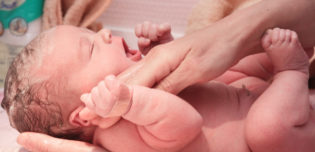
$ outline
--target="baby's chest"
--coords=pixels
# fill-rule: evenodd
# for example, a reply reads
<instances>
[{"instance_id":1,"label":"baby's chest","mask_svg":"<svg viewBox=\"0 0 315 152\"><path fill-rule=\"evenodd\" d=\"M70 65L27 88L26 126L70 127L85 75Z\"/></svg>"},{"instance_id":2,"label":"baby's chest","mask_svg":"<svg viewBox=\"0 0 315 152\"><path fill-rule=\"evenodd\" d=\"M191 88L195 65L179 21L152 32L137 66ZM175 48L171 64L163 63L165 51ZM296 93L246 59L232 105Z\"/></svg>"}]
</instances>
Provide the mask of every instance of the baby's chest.
<instances>
[{"instance_id":1,"label":"baby's chest","mask_svg":"<svg viewBox=\"0 0 315 152\"><path fill-rule=\"evenodd\" d=\"M242 120L246 118L248 112L251 106L257 98L257 96L250 92L245 88L236 88L232 87L219 83L215 83L205 86L194 86L189 88L180 94L180 96L192 105L203 117L204 121L208 122L212 124L221 124L227 122L238 120Z\"/></svg>"}]
</instances>

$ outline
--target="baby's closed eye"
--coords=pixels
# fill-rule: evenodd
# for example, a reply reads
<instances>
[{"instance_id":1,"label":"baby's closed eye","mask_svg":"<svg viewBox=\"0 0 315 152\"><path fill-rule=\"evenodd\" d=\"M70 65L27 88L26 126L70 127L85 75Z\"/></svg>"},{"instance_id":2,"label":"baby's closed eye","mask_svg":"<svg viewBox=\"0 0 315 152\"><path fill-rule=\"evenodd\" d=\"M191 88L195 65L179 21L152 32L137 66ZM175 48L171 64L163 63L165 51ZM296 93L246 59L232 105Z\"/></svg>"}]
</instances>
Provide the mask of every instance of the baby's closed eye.
<instances>
[{"instance_id":1,"label":"baby's closed eye","mask_svg":"<svg viewBox=\"0 0 315 152\"><path fill-rule=\"evenodd\" d=\"M86 37L82 37L81 39L80 37L79 47L80 47L79 49L80 53L78 53L78 58L82 58L83 59L87 58L90 59L92 55L94 47L94 43L87 38Z\"/></svg>"}]
</instances>

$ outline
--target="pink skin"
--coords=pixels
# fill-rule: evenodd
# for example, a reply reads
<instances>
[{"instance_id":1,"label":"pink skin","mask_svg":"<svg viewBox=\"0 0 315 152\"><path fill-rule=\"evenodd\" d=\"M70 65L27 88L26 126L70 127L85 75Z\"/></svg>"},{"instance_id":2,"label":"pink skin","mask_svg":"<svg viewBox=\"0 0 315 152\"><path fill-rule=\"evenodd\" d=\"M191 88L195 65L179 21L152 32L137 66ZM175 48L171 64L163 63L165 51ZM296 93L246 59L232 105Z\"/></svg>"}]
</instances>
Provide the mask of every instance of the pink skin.
<instances>
[{"instance_id":1,"label":"pink skin","mask_svg":"<svg viewBox=\"0 0 315 152\"><path fill-rule=\"evenodd\" d=\"M47 32L47 38L48 36L47 44L42 46L41 50L43 50L41 63L32 70L33 75L37 77L44 77L51 76L53 80L55 80L56 87L61 87L63 91L58 92L53 88L48 91L55 93L49 97L52 101L56 101L63 108L62 112L65 120L69 122L68 126L88 126L85 122L78 118L79 115L84 106L80 99L81 94L88 92L100 81L104 79L104 76L111 74L117 75L136 62L141 59L141 55L139 51L132 51L127 49L122 38L111 36L110 31L108 30L103 30L97 33L92 32L87 30L70 26L60 26ZM75 111L76 113L71 114L70 111ZM46 66L48 65L55 65L53 66Z\"/></svg>"},{"instance_id":2,"label":"pink skin","mask_svg":"<svg viewBox=\"0 0 315 152\"><path fill-rule=\"evenodd\" d=\"M66 98L68 102L62 103L63 110L70 125L78 127L87 127L97 125L97 129L93 131L95 133L93 143L101 146L111 151L173 151L178 150L186 152L196 151L200 152L217 151L253 152L268 151L290 151L294 152L300 150L307 152L313 151L314 131L314 112L310 110L307 85L307 58L295 35L291 30L287 35L282 36L284 30L276 29L272 30L263 38L262 43L267 53L250 56L242 60L217 80L224 83L212 82L195 85L187 88L177 96L159 90L124 84L112 76L103 77L112 74L117 75L125 69L125 64L118 64L115 68L110 67L117 64L106 64L95 65L85 69L89 65L82 66L82 60L73 59L78 51L71 51L76 38L83 37L74 33L80 33L77 28L59 27L55 37L55 53L49 55L51 64L54 56L67 58L69 53L68 65L77 70L62 73L63 76L68 75L72 78L67 90L78 96L74 98ZM104 32L94 36L88 33L87 37L96 39L96 49L110 51L102 55L98 62L103 63L105 58L114 62L126 63L127 67L132 65L134 60L119 52L124 52L123 45ZM69 32L68 36L74 37L59 40L63 37L58 37L58 32L63 33ZM87 72L92 73L94 69L102 73L94 73L93 78L86 77ZM67 48L68 52L58 52L62 47ZM102 37L105 44L98 43ZM65 96L59 96L58 99L65 99ZM111 47L120 48L114 51ZM271 84L269 80L274 76ZM81 82L90 82L87 85ZM79 97L83 93L80 99L84 102L80 102ZM287 114L284 120L283 113ZM275 74L270 72L273 68ZM286 96L281 95L285 91ZM63 42L68 40L72 42ZM44 139L48 137L39 137Z\"/></svg>"},{"instance_id":3,"label":"pink skin","mask_svg":"<svg viewBox=\"0 0 315 152\"><path fill-rule=\"evenodd\" d=\"M297 34L293 31L276 28L268 31L262 40L262 45L265 49L273 64L275 74L272 83L265 91L255 102L249 111L246 126L246 132L249 145L253 151L261 152L264 151L284 151L288 152L301 151L309 152L314 151L315 147L313 143L315 139L314 132L315 134L314 126L315 114L310 104L314 92L309 92L308 85L309 72L308 71L308 57L306 53L299 42Z\"/></svg>"},{"instance_id":4,"label":"pink skin","mask_svg":"<svg viewBox=\"0 0 315 152\"><path fill-rule=\"evenodd\" d=\"M170 24L166 23L158 25L147 21L145 23L139 24L135 27L135 33L138 38L138 45L139 49L143 54L147 54L150 49L156 45L166 43L173 40L173 38L171 34L171 29Z\"/></svg>"},{"instance_id":5,"label":"pink skin","mask_svg":"<svg viewBox=\"0 0 315 152\"><path fill-rule=\"evenodd\" d=\"M95 134L94 143L105 147L111 151L177 151L233 151L240 152L251 151L255 152L274 151L290 151L294 152L301 149L306 152L311 152L315 148L312 143L315 137L313 133L315 112L311 111L307 84L308 76L308 57L299 42L295 32L277 28L269 31L262 40L262 44L271 60L266 59L266 55L261 54L246 58L234 67L233 71L227 72L244 71L243 76L239 73L225 75L229 82L230 86L219 83L211 82L189 87L179 94L180 98L168 93L153 89L137 86L125 85L112 76L107 77L103 82L108 85L94 87L92 93L84 95L83 101L91 111L104 118L111 117L111 113L118 111L123 119L112 127L102 128L100 125ZM251 70L255 70L262 67L251 65L247 72L243 70L241 65L255 59L263 62L268 68L267 62L272 63L274 72L273 80L270 85L269 80L263 81L262 77L273 78L271 73L248 75ZM104 105L114 105L120 102L129 104L122 108L110 106L104 110ZM114 90L112 86L125 86L118 89ZM282 118L284 112L287 119ZM122 146L118 143L127 143ZM105 92L109 93L107 95L101 94ZM239 88L242 84L244 89ZM116 93L120 91L126 93ZM193 106L191 108L187 103ZM286 95L283 95L284 90Z\"/></svg>"},{"instance_id":6,"label":"pink skin","mask_svg":"<svg viewBox=\"0 0 315 152\"><path fill-rule=\"evenodd\" d=\"M262 51L261 46L261 37L266 30L271 27L285 27L298 32L301 42L305 48L313 47L315 43L314 41L315 21L313 17L315 13L315 2L308 0L263 0L256 4L240 11L233 12L232 14L209 27L166 44L154 47L148 55L134 66L118 76L129 84L133 84L142 85L150 87L155 86L169 92L179 92L188 86L197 82L203 82L215 78L225 72L228 79L231 85L242 86L243 81L250 91L251 89L246 85L252 82L257 82L255 86L260 83L268 85L270 81L267 81L273 73L268 72L270 68L269 58L264 54L257 59L253 57L244 59L230 71L225 71L241 59L248 55L257 53L253 51ZM216 131L212 135L214 140L210 143L213 147L217 147L218 151L227 151L223 148L228 148L235 143L243 140L242 136L235 136L235 132L241 135L244 116L244 115L231 120L226 114L234 115L231 111L216 109L210 109L214 111L222 111L217 119L213 119L213 125L209 125L210 130ZM61 152L76 151L93 151L95 147L85 143L55 138L36 133L24 133L19 136L18 140L20 144L24 145L33 151L57 151ZM218 103L211 106L232 105L222 102ZM234 128L230 125L239 123L239 127ZM293 138L287 138L294 140L298 138L295 135ZM201 138L200 141L206 142L205 138ZM198 151L198 149L193 149L190 151ZM217 87L213 91L219 91ZM208 107L203 111L209 111ZM226 136L219 136L223 134L224 132ZM247 90L244 95L248 95ZM236 140L231 141L231 137ZM229 151L239 151L233 149ZM239 105L236 109L240 109ZM221 134L217 132L221 130ZM223 138L227 139L227 143ZM241 137L236 139L235 137Z\"/></svg>"}]
</instances>

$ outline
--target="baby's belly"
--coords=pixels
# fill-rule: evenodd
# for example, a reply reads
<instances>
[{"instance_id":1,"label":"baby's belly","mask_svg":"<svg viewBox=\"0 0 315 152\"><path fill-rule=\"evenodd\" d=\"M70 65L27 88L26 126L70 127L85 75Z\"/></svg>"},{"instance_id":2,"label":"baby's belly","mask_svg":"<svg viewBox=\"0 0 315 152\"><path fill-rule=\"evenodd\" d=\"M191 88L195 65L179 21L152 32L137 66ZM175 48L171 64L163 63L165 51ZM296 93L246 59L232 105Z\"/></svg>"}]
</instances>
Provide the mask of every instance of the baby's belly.
<instances>
[{"instance_id":1,"label":"baby's belly","mask_svg":"<svg viewBox=\"0 0 315 152\"><path fill-rule=\"evenodd\" d=\"M204 118L204 124L201 135L184 150L188 152L192 150L200 152L248 152L250 151L247 144L246 145L244 126L245 128L245 121L249 110L254 101L256 100L257 96L245 89L239 89L227 86L223 84L219 83L212 83L207 86L195 86L191 87L180 94L183 98L196 108Z\"/></svg>"}]
</instances>

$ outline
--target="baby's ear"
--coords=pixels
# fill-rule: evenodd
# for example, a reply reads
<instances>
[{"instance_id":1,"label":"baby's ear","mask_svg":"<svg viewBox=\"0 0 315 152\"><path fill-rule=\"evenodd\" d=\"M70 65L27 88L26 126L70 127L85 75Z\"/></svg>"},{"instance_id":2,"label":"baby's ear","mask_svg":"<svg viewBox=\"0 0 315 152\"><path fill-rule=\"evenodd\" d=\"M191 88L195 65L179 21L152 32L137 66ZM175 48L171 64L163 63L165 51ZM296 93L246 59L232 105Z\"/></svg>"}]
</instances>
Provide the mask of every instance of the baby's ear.
<instances>
[{"instance_id":1,"label":"baby's ear","mask_svg":"<svg viewBox=\"0 0 315 152\"><path fill-rule=\"evenodd\" d=\"M91 125L91 124L90 120L82 119L84 118L80 117L80 113L84 111L85 108L86 110L85 106L80 106L74 110L70 115L69 119L69 123L74 126L81 127L86 127Z\"/></svg>"}]
</instances>

